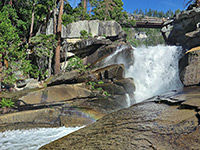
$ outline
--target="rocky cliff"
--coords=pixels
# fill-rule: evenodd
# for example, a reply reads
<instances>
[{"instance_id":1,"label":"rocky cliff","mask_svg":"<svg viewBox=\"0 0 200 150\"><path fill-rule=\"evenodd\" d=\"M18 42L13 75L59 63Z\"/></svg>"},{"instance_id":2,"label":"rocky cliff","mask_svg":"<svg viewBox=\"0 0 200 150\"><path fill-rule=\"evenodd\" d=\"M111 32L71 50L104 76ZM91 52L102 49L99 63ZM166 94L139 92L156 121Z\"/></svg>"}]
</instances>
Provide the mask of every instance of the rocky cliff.
<instances>
[{"instance_id":1,"label":"rocky cliff","mask_svg":"<svg viewBox=\"0 0 200 150\"><path fill-rule=\"evenodd\" d=\"M192 10L184 11L179 14L177 14L173 20L170 20L164 24L163 28L161 30L163 34L167 44L172 45L184 46L182 47L186 49L190 49L192 48L200 45L199 43L200 39L200 16L200 8L193 8Z\"/></svg>"}]
</instances>

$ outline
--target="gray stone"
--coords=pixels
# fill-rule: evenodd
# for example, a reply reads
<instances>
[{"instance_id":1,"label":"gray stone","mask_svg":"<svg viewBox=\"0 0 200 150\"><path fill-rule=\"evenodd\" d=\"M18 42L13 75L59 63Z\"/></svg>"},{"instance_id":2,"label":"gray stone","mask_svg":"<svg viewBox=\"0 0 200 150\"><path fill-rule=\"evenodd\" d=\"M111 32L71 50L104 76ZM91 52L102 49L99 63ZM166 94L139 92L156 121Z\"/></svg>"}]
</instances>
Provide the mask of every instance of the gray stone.
<instances>
[{"instance_id":1,"label":"gray stone","mask_svg":"<svg viewBox=\"0 0 200 150\"><path fill-rule=\"evenodd\" d=\"M186 49L190 49L192 48L200 45L199 43L200 39L200 35L199 30L200 32L198 25L200 21L200 8L194 8L194 9L186 11L184 11L175 17L173 22L166 22L161 30L164 36L166 43L170 45L175 45L182 46Z\"/></svg>"},{"instance_id":2,"label":"gray stone","mask_svg":"<svg viewBox=\"0 0 200 150\"><path fill-rule=\"evenodd\" d=\"M66 27L66 31L67 31L65 35L67 36L64 38L76 38L81 36L80 33L83 30L87 31L87 33L91 33L93 37L94 36L104 36L102 35L109 36L116 36L121 32L123 31L121 27L117 22L113 21L103 21L95 20L89 21L86 20L82 21L74 22L70 24Z\"/></svg>"},{"instance_id":3,"label":"gray stone","mask_svg":"<svg viewBox=\"0 0 200 150\"><path fill-rule=\"evenodd\" d=\"M198 85L200 82L200 68L199 70L200 66L200 51L196 51L188 53L187 54L183 56L183 59L182 57L179 63L180 77L180 78L182 82L185 86L189 86Z\"/></svg>"}]
</instances>

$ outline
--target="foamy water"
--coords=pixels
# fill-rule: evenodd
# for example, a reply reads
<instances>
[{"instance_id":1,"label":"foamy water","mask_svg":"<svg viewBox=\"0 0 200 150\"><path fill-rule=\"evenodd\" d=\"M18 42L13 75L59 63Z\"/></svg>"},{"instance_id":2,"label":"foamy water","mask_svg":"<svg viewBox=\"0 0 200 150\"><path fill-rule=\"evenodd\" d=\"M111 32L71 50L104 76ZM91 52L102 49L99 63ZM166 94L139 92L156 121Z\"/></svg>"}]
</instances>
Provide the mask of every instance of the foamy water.
<instances>
[{"instance_id":1,"label":"foamy water","mask_svg":"<svg viewBox=\"0 0 200 150\"><path fill-rule=\"evenodd\" d=\"M40 147L53 141L64 136L73 132L81 128L81 127L68 128L64 127L59 127L61 128L38 128L26 130L19 130L0 132L0 150L36 150Z\"/></svg>"},{"instance_id":2,"label":"foamy water","mask_svg":"<svg viewBox=\"0 0 200 150\"><path fill-rule=\"evenodd\" d=\"M172 91L173 90L178 90L182 88L182 84L179 78L178 63L179 60L182 55L182 51L181 47L173 46L169 46L159 45L157 46L145 47L145 46L137 48L133 48L133 53L134 63L128 68L126 68L126 73L125 77L130 77L134 79L136 90L134 93L134 99L129 99L129 97L127 97L127 102L128 100L130 105L136 102L140 102L146 99L150 98L154 96L163 94L163 93ZM104 63L105 65L117 63L112 61L112 58L120 52L126 49L126 46L121 46L123 47L118 48L116 52L111 55L107 58L106 58ZM126 58L119 56L118 56L118 64L123 64L127 67L127 63Z\"/></svg>"},{"instance_id":3,"label":"foamy water","mask_svg":"<svg viewBox=\"0 0 200 150\"><path fill-rule=\"evenodd\" d=\"M174 90L178 90L182 88L182 84L179 78L178 63L179 60L182 54L182 50L181 47L173 46L169 46L160 45L156 46L150 47L145 47L135 48L134 53L134 59L135 57L134 65L131 66L126 73L126 77L131 77L134 79L136 88L135 94L134 92L136 102L140 102L144 100L153 96L158 95Z\"/></svg>"}]
</instances>

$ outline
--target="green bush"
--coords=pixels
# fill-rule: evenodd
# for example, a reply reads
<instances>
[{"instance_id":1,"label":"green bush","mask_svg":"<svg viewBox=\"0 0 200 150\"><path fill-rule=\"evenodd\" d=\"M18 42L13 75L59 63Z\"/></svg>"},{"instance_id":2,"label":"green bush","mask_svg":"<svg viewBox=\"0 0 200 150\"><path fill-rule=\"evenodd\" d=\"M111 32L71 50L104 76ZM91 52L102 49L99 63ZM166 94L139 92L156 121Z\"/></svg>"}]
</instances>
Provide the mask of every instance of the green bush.
<instances>
[{"instance_id":1,"label":"green bush","mask_svg":"<svg viewBox=\"0 0 200 150\"><path fill-rule=\"evenodd\" d=\"M6 107L10 108L15 106L13 101L10 99L2 98L1 102L0 103L0 107L2 108Z\"/></svg>"},{"instance_id":2,"label":"green bush","mask_svg":"<svg viewBox=\"0 0 200 150\"><path fill-rule=\"evenodd\" d=\"M81 59L82 58L80 58L76 56L74 57L69 59L68 62L66 69L66 71L71 71L77 69L81 72L83 72L87 70L85 69L89 66L88 65L84 65Z\"/></svg>"},{"instance_id":3,"label":"green bush","mask_svg":"<svg viewBox=\"0 0 200 150\"><path fill-rule=\"evenodd\" d=\"M86 39L93 36L92 35L91 33L87 33L87 31L85 30L81 30L80 33L81 34L81 38Z\"/></svg>"}]
</instances>

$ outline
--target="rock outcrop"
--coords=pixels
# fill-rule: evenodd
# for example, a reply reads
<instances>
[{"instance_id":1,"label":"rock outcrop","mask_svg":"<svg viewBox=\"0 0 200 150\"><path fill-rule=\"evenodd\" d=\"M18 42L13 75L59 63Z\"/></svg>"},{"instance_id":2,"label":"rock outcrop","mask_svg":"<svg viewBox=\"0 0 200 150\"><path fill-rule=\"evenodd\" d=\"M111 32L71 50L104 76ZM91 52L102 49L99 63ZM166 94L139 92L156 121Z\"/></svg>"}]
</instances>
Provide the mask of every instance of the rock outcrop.
<instances>
[{"instance_id":1,"label":"rock outcrop","mask_svg":"<svg viewBox=\"0 0 200 150\"><path fill-rule=\"evenodd\" d=\"M200 25L199 27L200 19L200 7L196 8L194 8L191 10L185 11L175 16L174 20L171 20L165 23L163 28L161 30L168 45L175 45L182 46L186 49L190 49L192 48L200 45L199 43L200 39Z\"/></svg>"},{"instance_id":2,"label":"rock outcrop","mask_svg":"<svg viewBox=\"0 0 200 150\"><path fill-rule=\"evenodd\" d=\"M65 38L76 38L81 36L80 32L83 30L87 31L87 33L91 33L93 37L94 36L106 36L110 37L117 36L120 32L124 32L123 31L120 25L115 21L105 21L93 20L89 21L85 20L84 21L80 21L72 23L68 25L67 24Z\"/></svg>"},{"instance_id":3,"label":"rock outcrop","mask_svg":"<svg viewBox=\"0 0 200 150\"><path fill-rule=\"evenodd\" d=\"M91 33L93 37L95 36L99 36L114 37L118 35L120 34L118 33L124 32L119 24L115 21L103 21L95 20L87 21L89 20L84 20L82 21L74 22L67 25L67 27L66 28L63 24L62 26L62 30L61 37L64 38L72 38L72 39L76 38L80 38L81 36L80 32L84 29L87 33ZM47 28L45 28L45 25L41 25L36 35L41 34L47 34L45 35L53 34L53 19L50 19L47 25Z\"/></svg>"},{"instance_id":4,"label":"rock outcrop","mask_svg":"<svg viewBox=\"0 0 200 150\"><path fill-rule=\"evenodd\" d=\"M200 115L195 111L199 111L199 103L197 98L199 95L199 87L194 87L193 89L189 88L185 88L184 93L176 95L172 97L156 97L147 101L142 103L136 104L128 108L117 111L105 116L101 119L94 123L82 129L55 141L40 148L40 150L49 150L53 149L58 150L76 150L97 149L120 150L138 150L143 149L172 150L176 149L187 150L199 149L200 145L200 126L199 128L200 120Z\"/></svg>"},{"instance_id":5,"label":"rock outcrop","mask_svg":"<svg viewBox=\"0 0 200 150\"><path fill-rule=\"evenodd\" d=\"M181 60L179 62L180 78L182 82L185 86L188 86L199 85L200 81L200 51L195 51L193 52L187 53L187 54L183 56Z\"/></svg>"}]
</instances>

